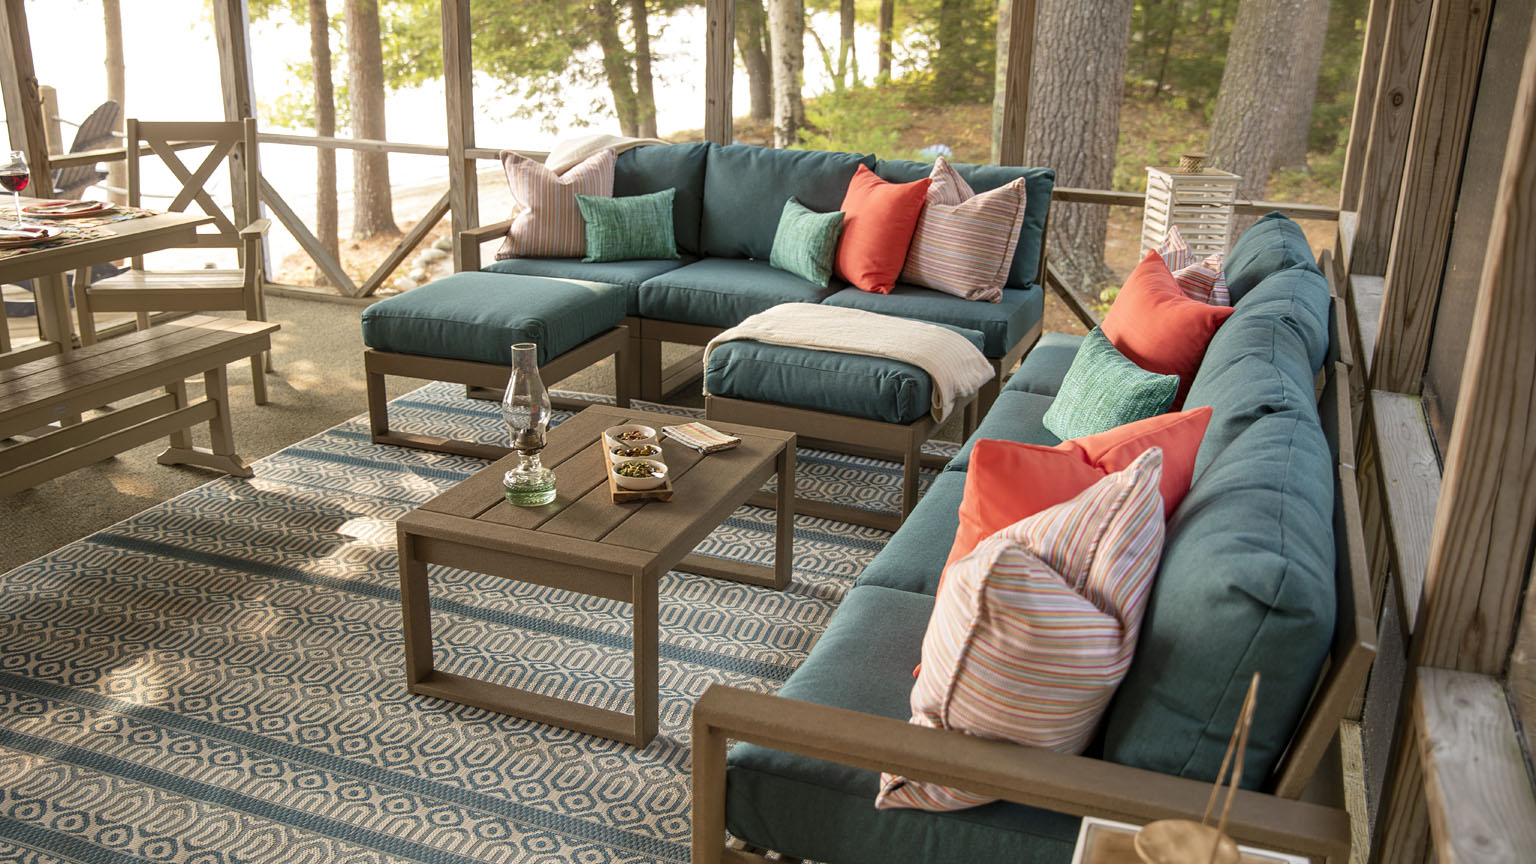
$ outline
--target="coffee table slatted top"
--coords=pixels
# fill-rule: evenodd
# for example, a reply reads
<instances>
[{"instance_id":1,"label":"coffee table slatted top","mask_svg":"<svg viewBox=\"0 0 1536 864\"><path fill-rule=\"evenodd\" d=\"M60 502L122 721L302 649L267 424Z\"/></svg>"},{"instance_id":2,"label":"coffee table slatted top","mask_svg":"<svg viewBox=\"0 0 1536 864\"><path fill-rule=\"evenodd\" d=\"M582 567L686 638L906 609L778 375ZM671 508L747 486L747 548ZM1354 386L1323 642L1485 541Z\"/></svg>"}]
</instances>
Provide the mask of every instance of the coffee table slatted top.
<instances>
[{"instance_id":1,"label":"coffee table slatted top","mask_svg":"<svg viewBox=\"0 0 1536 864\"><path fill-rule=\"evenodd\" d=\"M427 514L442 514L464 531L473 530L483 536L499 533L493 526L505 526L523 555L540 555L525 531L544 535L549 560L566 560L570 553L589 552L618 564L624 560L647 569L674 564L698 543L700 527L713 528L775 473L777 459L795 441L792 433L734 424L716 424L717 428L743 439L737 448L704 455L660 434L661 426L690 422L685 417L595 405L551 430L540 460L556 472L556 501L538 508L520 508L505 501L501 475L517 464L519 456L511 454L421 506L408 520L449 526ZM673 501L613 502L608 488L606 454L601 432L607 427L636 423L656 428L674 489ZM707 461L707 470L694 470ZM588 544L601 544L602 552Z\"/></svg>"}]
</instances>

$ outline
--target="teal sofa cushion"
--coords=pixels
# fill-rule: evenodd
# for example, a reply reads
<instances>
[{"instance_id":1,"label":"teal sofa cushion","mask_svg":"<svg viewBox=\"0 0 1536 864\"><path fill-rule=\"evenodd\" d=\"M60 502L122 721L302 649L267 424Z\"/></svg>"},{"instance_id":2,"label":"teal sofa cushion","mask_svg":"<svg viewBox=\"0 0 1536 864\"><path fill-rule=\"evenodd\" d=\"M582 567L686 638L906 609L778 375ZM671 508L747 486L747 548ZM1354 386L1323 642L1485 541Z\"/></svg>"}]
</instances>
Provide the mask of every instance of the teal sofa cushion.
<instances>
[{"instance_id":1,"label":"teal sofa cushion","mask_svg":"<svg viewBox=\"0 0 1536 864\"><path fill-rule=\"evenodd\" d=\"M790 855L846 864L884 864L905 859L938 862L1005 861L1015 864L1065 863L1071 859L1079 818L1003 802L945 814L909 809L875 810L873 803L880 774L741 743L727 754L726 830L748 843ZM933 602L932 596L869 585L850 589L814 650L780 690L781 696L906 720L910 716L909 693Z\"/></svg>"},{"instance_id":2,"label":"teal sofa cushion","mask_svg":"<svg viewBox=\"0 0 1536 864\"><path fill-rule=\"evenodd\" d=\"M458 273L375 303L362 312L362 334L367 347L380 351L510 365L510 345L523 341L538 344L538 361L541 365L619 324L626 315L627 293L623 287L607 283L472 271Z\"/></svg>"},{"instance_id":3,"label":"teal sofa cushion","mask_svg":"<svg viewBox=\"0 0 1536 864\"><path fill-rule=\"evenodd\" d=\"M494 262L484 267L482 272L569 279L613 284L625 290L627 315L638 314L638 287L644 282L654 277L692 263L694 259L685 256L682 260L641 260L589 263L576 258L555 259L511 258Z\"/></svg>"},{"instance_id":4,"label":"teal sofa cushion","mask_svg":"<svg viewBox=\"0 0 1536 864\"><path fill-rule=\"evenodd\" d=\"M959 525L958 510L963 497L966 474L962 471L943 471L933 480L913 511L856 580L855 586L878 586L895 590L935 595L942 571Z\"/></svg>"},{"instance_id":5,"label":"teal sofa cushion","mask_svg":"<svg viewBox=\"0 0 1536 864\"><path fill-rule=\"evenodd\" d=\"M1053 446L1060 443L1060 439L1044 427L1043 418L1053 401L1052 397L1018 390L1003 390L977 428L957 454L945 467L946 472L967 470L970 456L976 440L988 438L1045 446Z\"/></svg>"},{"instance_id":6,"label":"teal sofa cushion","mask_svg":"<svg viewBox=\"0 0 1536 864\"><path fill-rule=\"evenodd\" d=\"M615 166L613 196L620 197L647 194L671 188L676 190L672 213L675 239L679 250L686 255L698 255L707 154L711 146L708 142L666 145L653 145L633 148L618 154Z\"/></svg>"},{"instance_id":7,"label":"teal sofa cushion","mask_svg":"<svg viewBox=\"0 0 1536 864\"><path fill-rule=\"evenodd\" d=\"M711 148L708 155L701 227L701 249L705 256L768 259L784 202L792 195L810 210L823 213L839 210L851 178L860 164L873 167L875 157L849 153L803 150L782 150L740 144Z\"/></svg>"},{"instance_id":8,"label":"teal sofa cushion","mask_svg":"<svg viewBox=\"0 0 1536 864\"><path fill-rule=\"evenodd\" d=\"M1067 333L1047 332L1023 359L1019 367L1004 385L1004 390L1015 390L1050 396L1057 394L1083 340L1082 336Z\"/></svg>"},{"instance_id":9,"label":"teal sofa cushion","mask_svg":"<svg viewBox=\"0 0 1536 864\"><path fill-rule=\"evenodd\" d=\"M1261 218L1241 235L1225 259L1223 264L1232 305L1236 306L1250 290L1270 274L1295 268L1308 269L1315 273L1321 273L1316 269L1315 257L1300 226L1277 210Z\"/></svg>"},{"instance_id":10,"label":"teal sofa cushion","mask_svg":"<svg viewBox=\"0 0 1536 864\"><path fill-rule=\"evenodd\" d=\"M1051 169L954 163L961 176L977 194L1005 185L1021 177L1025 178L1026 194L1026 210L1024 223L1005 287L1023 289L1040 281L1038 270L1051 195L1054 187L1054 173ZM903 160L880 160L873 168L880 177L892 182L910 182L931 175L932 163Z\"/></svg>"},{"instance_id":11,"label":"teal sofa cushion","mask_svg":"<svg viewBox=\"0 0 1536 864\"><path fill-rule=\"evenodd\" d=\"M736 325L748 316L782 303L797 302L820 302L834 290L818 286L798 276L772 267L767 260L749 260L722 258L706 258L690 265L661 274L643 283L639 290L639 313L650 319L724 328Z\"/></svg>"},{"instance_id":12,"label":"teal sofa cushion","mask_svg":"<svg viewBox=\"0 0 1536 864\"><path fill-rule=\"evenodd\" d=\"M739 340L721 343L711 350L705 366L705 390L713 395L755 402L765 402L890 423L908 424L927 414L932 406L932 382L929 374L918 366L893 359ZM964 335L979 349L982 338L980 333L952 328Z\"/></svg>"},{"instance_id":13,"label":"teal sofa cushion","mask_svg":"<svg viewBox=\"0 0 1536 864\"><path fill-rule=\"evenodd\" d=\"M1198 478L1170 521L1163 557L1142 626L1133 664L1109 708L1104 732L1104 759L1209 782L1214 779L1253 671L1261 672L1260 709L1254 717L1242 782L1252 789L1266 786L1308 700L1331 643L1335 613L1332 458L1322 430L1312 413L1289 410L1261 416L1236 437Z\"/></svg>"},{"instance_id":14,"label":"teal sofa cushion","mask_svg":"<svg viewBox=\"0 0 1536 864\"><path fill-rule=\"evenodd\" d=\"M971 301L922 287L897 282L895 289L888 295L876 294L849 287L834 293L823 302L829 304L981 331L986 336L982 352L989 358L1002 358L1042 320L1045 294L1038 285L1023 290L1003 289L1001 302L995 303Z\"/></svg>"}]
</instances>

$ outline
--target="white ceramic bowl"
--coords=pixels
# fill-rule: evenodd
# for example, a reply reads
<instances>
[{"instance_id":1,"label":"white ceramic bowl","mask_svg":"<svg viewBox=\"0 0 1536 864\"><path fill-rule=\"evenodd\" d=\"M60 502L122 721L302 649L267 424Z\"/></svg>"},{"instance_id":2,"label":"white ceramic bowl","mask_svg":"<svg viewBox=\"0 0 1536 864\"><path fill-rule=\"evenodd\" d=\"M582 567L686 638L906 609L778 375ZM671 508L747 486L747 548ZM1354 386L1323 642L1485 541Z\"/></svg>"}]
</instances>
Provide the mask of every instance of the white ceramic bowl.
<instances>
[{"instance_id":1,"label":"white ceramic bowl","mask_svg":"<svg viewBox=\"0 0 1536 864\"><path fill-rule=\"evenodd\" d=\"M659 460L653 459L641 459L637 460L624 460L628 462L637 461L650 465L657 472L647 477L628 477L617 472L618 465L612 466L613 474L616 483L622 488L638 491L644 491L658 488L665 484L667 477L667 466Z\"/></svg>"},{"instance_id":2,"label":"white ceramic bowl","mask_svg":"<svg viewBox=\"0 0 1536 864\"><path fill-rule=\"evenodd\" d=\"M637 459L651 459L664 461L664 455L659 442L652 442L648 444L632 445L609 449L608 453L611 463L616 465ZM647 455L639 456L632 455L628 456L620 455L621 450L642 448L640 447L649 447L653 452Z\"/></svg>"},{"instance_id":3,"label":"white ceramic bowl","mask_svg":"<svg viewBox=\"0 0 1536 864\"><path fill-rule=\"evenodd\" d=\"M654 444L656 440L656 430L651 427L640 425L623 425L610 427L604 431L603 436L606 447L609 451L621 447L635 447L644 444ZM627 432L640 432L642 437L621 440L618 436Z\"/></svg>"}]
</instances>

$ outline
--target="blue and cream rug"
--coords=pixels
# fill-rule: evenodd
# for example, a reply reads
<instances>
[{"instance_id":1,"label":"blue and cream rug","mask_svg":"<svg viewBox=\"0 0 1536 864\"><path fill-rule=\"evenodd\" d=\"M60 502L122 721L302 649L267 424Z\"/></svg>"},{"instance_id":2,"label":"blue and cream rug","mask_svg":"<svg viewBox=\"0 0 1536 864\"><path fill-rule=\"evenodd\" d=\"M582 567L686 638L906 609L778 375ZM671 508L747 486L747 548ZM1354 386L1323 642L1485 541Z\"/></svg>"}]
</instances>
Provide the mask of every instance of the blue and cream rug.
<instances>
[{"instance_id":1,"label":"blue and cream rug","mask_svg":"<svg viewBox=\"0 0 1536 864\"><path fill-rule=\"evenodd\" d=\"M393 520L484 466L484 461L372 444L363 418L357 418L259 461L254 480L219 479L0 577L0 860L30 862L418 861L423 862L683 862L688 860L689 720L692 702L713 682L772 692L802 660L847 587L890 536L882 532L803 516L797 520L793 584L783 593L673 571L661 581L660 735L645 750L409 693L404 686ZM620 709L630 706L628 606L446 568L432 568L437 666ZM894 510L900 493L899 465L802 449L798 464L800 492ZM391 416L398 428L490 441L506 438L495 403L465 401L462 388L435 383L395 401ZM735 559L772 557L773 513L742 507L698 551Z\"/></svg>"}]
</instances>

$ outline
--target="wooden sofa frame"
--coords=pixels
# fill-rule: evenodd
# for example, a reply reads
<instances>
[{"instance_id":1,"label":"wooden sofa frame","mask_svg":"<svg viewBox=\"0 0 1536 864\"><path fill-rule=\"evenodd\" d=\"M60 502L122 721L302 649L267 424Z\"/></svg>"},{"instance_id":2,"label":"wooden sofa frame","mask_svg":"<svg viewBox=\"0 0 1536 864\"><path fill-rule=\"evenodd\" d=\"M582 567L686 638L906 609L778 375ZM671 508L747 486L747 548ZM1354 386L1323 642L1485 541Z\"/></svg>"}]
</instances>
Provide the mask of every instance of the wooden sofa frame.
<instances>
[{"instance_id":1,"label":"wooden sofa frame","mask_svg":"<svg viewBox=\"0 0 1536 864\"><path fill-rule=\"evenodd\" d=\"M1201 819L1211 784L1108 762L979 738L961 732L923 727L893 719L714 684L695 704L692 731L692 859L695 864L767 862L760 851L724 844L727 740L742 741L869 770L886 771L1063 813L1138 823L1167 818ZM1376 653L1367 554L1355 475L1347 348L1348 331L1337 291L1332 292L1332 345L1321 376L1319 412L1335 460L1336 626L1331 651L1312 698L1277 769L1272 792L1240 791L1228 822L1228 833L1239 842L1341 864L1349 859L1351 840L1349 816L1343 809L1337 733L1362 688ZM1324 253L1322 272L1331 275L1331 264Z\"/></svg>"}]
</instances>

